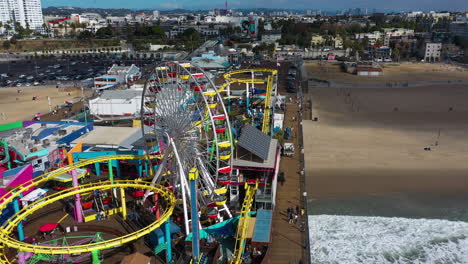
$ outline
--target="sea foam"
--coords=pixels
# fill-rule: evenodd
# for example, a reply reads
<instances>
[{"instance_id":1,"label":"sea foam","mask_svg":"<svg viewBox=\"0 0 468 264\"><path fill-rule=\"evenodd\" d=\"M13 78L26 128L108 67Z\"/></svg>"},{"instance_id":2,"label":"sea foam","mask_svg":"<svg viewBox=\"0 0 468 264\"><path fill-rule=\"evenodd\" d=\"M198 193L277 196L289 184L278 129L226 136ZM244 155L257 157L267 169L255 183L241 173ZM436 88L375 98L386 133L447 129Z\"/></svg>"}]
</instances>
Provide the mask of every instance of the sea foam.
<instances>
[{"instance_id":1,"label":"sea foam","mask_svg":"<svg viewBox=\"0 0 468 264\"><path fill-rule=\"evenodd\" d=\"M346 216L322 215L310 215L309 220L309 231L311 254L311 263L329 264L356 264L369 263L384 264L388 263L397 264L439 263L443 264L462 263L468 263L468 223L433 219L415 219L380 217Z\"/></svg>"}]
</instances>

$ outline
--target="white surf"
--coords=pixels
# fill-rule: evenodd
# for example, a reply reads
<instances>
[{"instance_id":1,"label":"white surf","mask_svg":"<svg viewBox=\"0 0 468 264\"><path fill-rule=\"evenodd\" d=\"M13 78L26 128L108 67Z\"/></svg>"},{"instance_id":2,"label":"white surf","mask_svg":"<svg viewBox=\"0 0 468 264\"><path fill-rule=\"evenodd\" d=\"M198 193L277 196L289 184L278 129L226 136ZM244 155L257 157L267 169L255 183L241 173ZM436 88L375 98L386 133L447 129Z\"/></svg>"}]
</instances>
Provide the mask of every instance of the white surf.
<instances>
[{"instance_id":1,"label":"white surf","mask_svg":"<svg viewBox=\"0 0 468 264\"><path fill-rule=\"evenodd\" d=\"M380 217L346 216L320 215L310 215L309 220L309 232L311 252L311 262L318 264L360 264L365 263L388 264L429 264L438 263L443 264L468 263L468 223L464 222L432 219L415 219Z\"/></svg>"}]
</instances>

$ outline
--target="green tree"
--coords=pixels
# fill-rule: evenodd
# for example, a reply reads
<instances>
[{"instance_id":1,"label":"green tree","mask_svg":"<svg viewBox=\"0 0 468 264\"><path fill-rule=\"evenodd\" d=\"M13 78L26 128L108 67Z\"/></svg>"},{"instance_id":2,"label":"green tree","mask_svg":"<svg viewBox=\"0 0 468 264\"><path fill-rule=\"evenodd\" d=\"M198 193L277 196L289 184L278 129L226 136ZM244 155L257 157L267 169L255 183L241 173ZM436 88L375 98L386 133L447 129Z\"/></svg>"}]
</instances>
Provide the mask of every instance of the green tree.
<instances>
[{"instance_id":1,"label":"green tree","mask_svg":"<svg viewBox=\"0 0 468 264\"><path fill-rule=\"evenodd\" d=\"M11 45L10 41L6 40L7 41L4 41L2 45L4 49L8 49L12 46Z\"/></svg>"},{"instance_id":2,"label":"green tree","mask_svg":"<svg viewBox=\"0 0 468 264\"><path fill-rule=\"evenodd\" d=\"M392 53L393 53L394 58L398 61L396 62L400 62L400 49L398 48L394 48Z\"/></svg>"},{"instance_id":3,"label":"green tree","mask_svg":"<svg viewBox=\"0 0 468 264\"><path fill-rule=\"evenodd\" d=\"M200 39L200 33L193 28L187 28L183 33L179 34L179 37L184 40L196 41Z\"/></svg>"},{"instance_id":4,"label":"green tree","mask_svg":"<svg viewBox=\"0 0 468 264\"><path fill-rule=\"evenodd\" d=\"M109 38L113 37L113 31L111 26L109 24L109 26L98 29L96 33L96 37L104 39L105 38Z\"/></svg>"},{"instance_id":5,"label":"green tree","mask_svg":"<svg viewBox=\"0 0 468 264\"><path fill-rule=\"evenodd\" d=\"M81 34L78 34L77 39L82 40L88 40L94 37L93 33L91 31L85 30L79 33Z\"/></svg>"}]
</instances>

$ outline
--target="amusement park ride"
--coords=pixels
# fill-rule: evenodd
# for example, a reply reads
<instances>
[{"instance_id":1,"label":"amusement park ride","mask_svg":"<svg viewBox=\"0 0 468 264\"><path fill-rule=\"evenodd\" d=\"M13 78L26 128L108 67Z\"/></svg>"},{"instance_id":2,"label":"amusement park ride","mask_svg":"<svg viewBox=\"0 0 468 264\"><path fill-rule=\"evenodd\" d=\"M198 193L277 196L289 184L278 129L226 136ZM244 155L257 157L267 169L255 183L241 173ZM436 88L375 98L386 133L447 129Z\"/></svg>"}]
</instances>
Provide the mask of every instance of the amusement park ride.
<instances>
[{"instance_id":1,"label":"amusement park ride","mask_svg":"<svg viewBox=\"0 0 468 264\"><path fill-rule=\"evenodd\" d=\"M245 105L247 110L252 100L250 90L254 84L265 84L265 79L254 79L254 72L268 73L265 93L257 96L263 96L264 106L261 130L270 135L272 110L271 95L275 96L277 71L270 69L253 69L234 71L223 76L227 82L218 88L204 71L190 63L166 62L156 67L145 85L142 98L141 119L145 151L141 155L117 154L83 159L42 175L15 187L0 199L0 211L4 211L9 203L17 204L23 195L66 173L71 174L72 180L69 188L56 189L53 193L35 201L22 208L15 206L15 214L0 226L0 258L0 263L37 263L32 260L46 255L51 259L58 260L53 256L60 256L64 263L79 263L78 259L72 260L71 256L79 255L91 258L93 264L100 263L99 253L138 240L163 225L167 264L172 262L170 225L172 214L180 215L180 224L184 234L192 236L191 263L208 263L200 251L200 231L208 226L233 218L233 214L228 205L230 191L244 184L246 188L235 235L235 247L229 263L241 263L246 245L247 224L259 182L234 182L233 160L235 143L224 99L230 109L231 85L235 83L245 83L247 92ZM62 200L71 201L72 214L76 223L99 221L101 216L120 215L125 221L129 216L128 202L133 199L143 208L150 202L153 206L153 222L137 231L109 239L104 239L99 234L82 237L74 242L65 242L59 238L32 244L23 229L24 220L45 207ZM150 182L139 178L132 180L114 180L112 161L132 161L146 167ZM109 180L80 184L77 169L107 161ZM7 258L6 250L17 249L17 260ZM233 78L233 74L252 73L252 78ZM8 163L8 146L0 142L3 151L7 154L2 162ZM129 189L142 193L141 197L128 197Z\"/></svg>"}]
</instances>

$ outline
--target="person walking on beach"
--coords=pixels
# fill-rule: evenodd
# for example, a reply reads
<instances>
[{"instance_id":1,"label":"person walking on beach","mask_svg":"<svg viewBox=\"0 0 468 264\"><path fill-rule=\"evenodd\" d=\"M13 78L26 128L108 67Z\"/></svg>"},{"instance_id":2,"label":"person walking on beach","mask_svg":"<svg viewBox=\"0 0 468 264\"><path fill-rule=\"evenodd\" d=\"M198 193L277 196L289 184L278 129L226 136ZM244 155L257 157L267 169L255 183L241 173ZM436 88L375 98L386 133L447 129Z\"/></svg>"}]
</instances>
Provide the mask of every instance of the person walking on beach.
<instances>
[{"instance_id":1,"label":"person walking on beach","mask_svg":"<svg viewBox=\"0 0 468 264\"><path fill-rule=\"evenodd\" d=\"M293 222L293 215L292 211L289 215L289 224L292 224Z\"/></svg>"}]
</instances>

